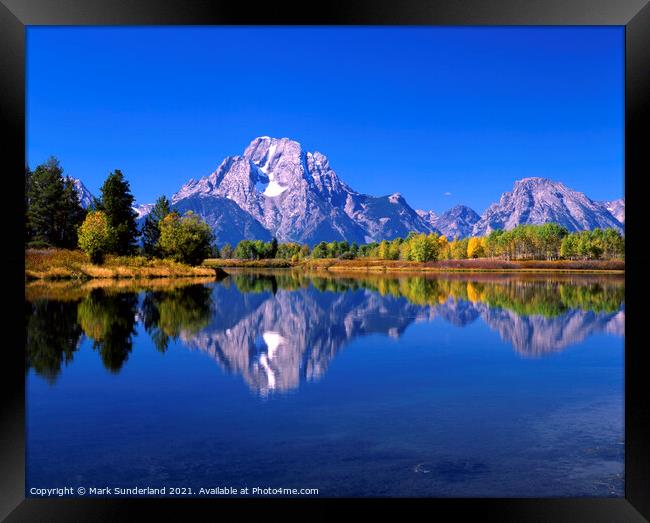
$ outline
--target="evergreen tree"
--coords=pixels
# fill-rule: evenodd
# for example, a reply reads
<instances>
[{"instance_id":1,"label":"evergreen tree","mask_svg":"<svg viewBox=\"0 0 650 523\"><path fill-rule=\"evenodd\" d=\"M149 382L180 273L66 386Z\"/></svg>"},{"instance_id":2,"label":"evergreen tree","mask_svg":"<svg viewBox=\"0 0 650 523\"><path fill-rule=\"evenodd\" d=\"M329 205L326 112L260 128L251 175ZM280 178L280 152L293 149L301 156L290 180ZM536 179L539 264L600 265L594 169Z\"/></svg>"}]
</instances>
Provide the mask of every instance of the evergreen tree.
<instances>
[{"instance_id":1,"label":"evergreen tree","mask_svg":"<svg viewBox=\"0 0 650 523\"><path fill-rule=\"evenodd\" d=\"M26 215L29 231L29 236L32 240L55 245L59 244L61 234L57 227L61 221L61 209L64 192L63 171L57 159L52 156L46 163L39 165L29 177L27 198L28 204Z\"/></svg>"},{"instance_id":2,"label":"evergreen tree","mask_svg":"<svg viewBox=\"0 0 650 523\"><path fill-rule=\"evenodd\" d=\"M58 227L60 232L60 240L58 244L62 247L73 249L77 246L78 236L77 232L79 227L83 222L86 216L86 212L81 205L80 199L75 187L73 179L67 177L64 182L63 196L61 202Z\"/></svg>"},{"instance_id":3,"label":"evergreen tree","mask_svg":"<svg viewBox=\"0 0 650 523\"><path fill-rule=\"evenodd\" d=\"M32 232L30 224L28 212L29 206L29 200L32 172L26 164L25 169L24 207L25 225L25 243L29 242L32 238Z\"/></svg>"},{"instance_id":4,"label":"evergreen tree","mask_svg":"<svg viewBox=\"0 0 650 523\"><path fill-rule=\"evenodd\" d=\"M161 196L157 200L151 212L146 217L142 229L143 249L146 256L160 256L160 250L158 247L158 243L160 236L160 223L171 211L171 206L170 202L165 196Z\"/></svg>"},{"instance_id":5,"label":"evergreen tree","mask_svg":"<svg viewBox=\"0 0 650 523\"><path fill-rule=\"evenodd\" d=\"M131 193L129 184L120 170L114 170L107 178L101 188L101 202L97 202L100 210L105 212L111 226L115 232L115 252L120 255L131 254L135 249L136 240L139 235L136 224L136 213L133 209L134 198Z\"/></svg>"}]
</instances>

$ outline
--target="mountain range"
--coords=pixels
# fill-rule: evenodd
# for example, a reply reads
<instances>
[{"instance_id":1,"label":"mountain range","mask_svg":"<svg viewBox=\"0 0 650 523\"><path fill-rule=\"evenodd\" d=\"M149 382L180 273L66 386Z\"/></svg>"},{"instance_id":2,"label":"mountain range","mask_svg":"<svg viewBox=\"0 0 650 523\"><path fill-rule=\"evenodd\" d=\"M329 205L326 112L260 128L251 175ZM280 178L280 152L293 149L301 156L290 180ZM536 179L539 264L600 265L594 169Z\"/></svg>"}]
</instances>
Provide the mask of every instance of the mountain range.
<instances>
[{"instance_id":1,"label":"mountain range","mask_svg":"<svg viewBox=\"0 0 650 523\"><path fill-rule=\"evenodd\" d=\"M443 234L450 238L461 238L473 235L484 235L495 229L511 229L520 224L559 223L571 231L610 227L624 232L625 200L594 201L581 192L570 189L562 183L544 178L525 178L515 182L512 191L503 193L499 201L489 206L482 215L463 205L456 206L439 215L431 210L414 210L399 192L384 196L372 196L355 191L336 174L326 156L317 151L306 151L294 140L264 136L253 139L241 155L226 157L213 173L198 180L190 179L172 197L172 207L181 212L192 211L200 215L214 230L218 244L228 243L235 244L244 239L257 239L301 242L313 245L321 241L345 240L349 242L365 243L406 236L410 231ZM92 202L92 196L80 180L74 180L85 208ZM140 222L151 211L152 204L134 206Z\"/></svg>"},{"instance_id":2,"label":"mountain range","mask_svg":"<svg viewBox=\"0 0 650 523\"><path fill-rule=\"evenodd\" d=\"M343 293L323 293L310 286L289 291L284 289L251 293L241 292L236 285L216 285L213 290L213 305L215 309L209 324L198 332L181 332L180 337L186 347L206 353L228 372L242 377L252 389L264 395L295 389L303 382L317 380L325 374L330 363L347 344L360 337L376 334L399 338L413 322L427 322L439 318L458 327L464 327L479 321L495 332L522 357L541 357L564 349L594 334L605 333L617 336L624 336L625 311L606 312L571 308L556 316L521 315L509 309L452 297L433 305L420 305L409 302L406 298L357 288Z\"/></svg>"}]
</instances>

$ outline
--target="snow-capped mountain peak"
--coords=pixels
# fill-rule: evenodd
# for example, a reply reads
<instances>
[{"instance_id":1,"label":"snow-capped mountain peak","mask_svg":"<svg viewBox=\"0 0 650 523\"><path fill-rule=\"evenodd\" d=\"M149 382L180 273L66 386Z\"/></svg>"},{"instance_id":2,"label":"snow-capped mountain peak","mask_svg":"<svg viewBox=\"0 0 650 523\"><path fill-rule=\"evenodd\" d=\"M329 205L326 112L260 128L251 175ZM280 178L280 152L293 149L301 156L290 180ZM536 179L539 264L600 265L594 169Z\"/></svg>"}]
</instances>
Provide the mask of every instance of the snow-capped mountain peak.
<instances>
[{"instance_id":1,"label":"snow-capped mountain peak","mask_svg":"<svg viewBox=\"0 0 650 523\"><path fill-rule=\"evenodd\" d=\"M520 224L558 223L573 231L601 227L613 227L622 231L624 227L624 200L597 202L559 182L540 177L528 177L516 181L511 191L505 193L480 216L467 206L458 205L439 215L432 211L413 210L400 192L378 197L356 192L340 178L326 155L318 151L307 151L300 142L286 138L260 136L250 142L241 155L227 156L212 173L199 179L190 179L172 196L173 208L182 213L190 209L204 218L214 231L219 245L227 242L234 244L243 239L254 239L304 242L312 245L321 241L344 240L361 243L407 236L409 232L439 232L450 239L486 234L495 229L510 229ZM140 222L150 211L152 204L134 206ZM85 202L92 203L92 196L79 181L78 190L88 195Z\"/></svg>"},{"instance_id":2,"label":"snow-capped mountain peak","mask_svg":"<svg viewBox=\"0 0 650 523\"><path fill-rule=\"evenodd\" d=\"M397 234L407 234L409 229L431 230L427 223L410 208L401 195L391 195L385 199L394 206L390 211L382 208L382 199L360 194L343 182L332 168L328 157L317 151L306 151L299 142L286 138L274 138L265 136L253 139L241 155L226 158L212 174L201 179L188 182L173 196L172 204L191 209L221 206L224 199L231 201L270 234L283 241L296 241L312 243L323 240L344 239L361 243L373 238L393 237ZM379 212L382 216L374 216Z\"/></svg>"}]
</instances>

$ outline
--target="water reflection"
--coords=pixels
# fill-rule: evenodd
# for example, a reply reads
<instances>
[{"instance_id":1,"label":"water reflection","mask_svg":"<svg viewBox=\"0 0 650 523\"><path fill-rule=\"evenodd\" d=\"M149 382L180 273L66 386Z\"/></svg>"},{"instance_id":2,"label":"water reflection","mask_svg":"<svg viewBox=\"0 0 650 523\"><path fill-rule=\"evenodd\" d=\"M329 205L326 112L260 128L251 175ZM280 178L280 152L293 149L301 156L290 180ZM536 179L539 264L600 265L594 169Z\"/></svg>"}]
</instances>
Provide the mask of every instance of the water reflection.
<instances>
[{"instance_id":1,"label":"water reflection","mask_svg":"<svg viewBox=\"0 0 650 523\"><path fill-rule=\"evenodd\" d=\"M163 353L167 350L170 339L177 340L182 331L191 334L196 333L209 324L211 313L211 289L201 285L189 285L167 291L150 291L145 293L140 311L140 318L147 332L151 337L157 349Z\"/></svg>"},{"instance_id":2,"label":"water reflection","mask_svg":"<svg viewBox=\"0 0 650 523\"><path fill-rule=\"evenodd\" d=\"M288 272L240 273L210 284L161 286L157 288L110 287L87 290L63 284L28 288L27 317L27 366L53 383L63 367L71 362L82 335L89 339L108 371L119 372L133 349L137 323L141 324L157 349L164 353L172 340L179 340L183 346L209 354L224 370L241 376L251 389L263 395L296 389L301 382L320 378L338 351L356 338L374 333L399 338L411 323L439 318L460 329L480 320L524 357L538 357L564 349L598 332L624 337L624 277L475 275L413 276L390 278L379 276L351 277L327 277Z\"/></svg>"}]
</instances>

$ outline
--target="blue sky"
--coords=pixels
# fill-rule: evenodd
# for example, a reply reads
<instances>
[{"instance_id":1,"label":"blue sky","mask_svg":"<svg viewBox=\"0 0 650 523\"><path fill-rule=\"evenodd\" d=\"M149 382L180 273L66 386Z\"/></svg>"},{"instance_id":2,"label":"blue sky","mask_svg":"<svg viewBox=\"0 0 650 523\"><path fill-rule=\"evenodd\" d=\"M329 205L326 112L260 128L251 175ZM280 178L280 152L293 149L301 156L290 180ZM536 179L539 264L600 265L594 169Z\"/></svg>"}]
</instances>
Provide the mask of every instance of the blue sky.
<instances>
[{"instance_id":1,"label":"blue sky","mask_svg":"<svg viewBox=\"0 0 650 523\"><path fill-rule=\"evenodd\" d=\"M398 27L331 28L139 27L28 27L27 32L27 159L32 168L52 155L59 157L67 174L81 179L94 194L110 170L123 170L139 203L150 202L163 193L170 197L186 180L210 174L226 155L240 154L254 137L264 135L295 138L307 149L325 153L339 176L357 190L378 196L400 191L413 207L441 211L461 202L481 212L521 177L542 176L559 180L597 200L623 197L624 103L624 32L622 27L474 28Z\"/></svg>"}]
</instances>

